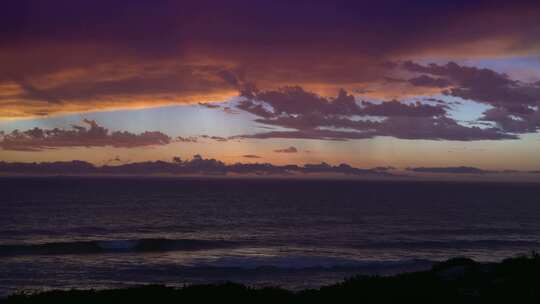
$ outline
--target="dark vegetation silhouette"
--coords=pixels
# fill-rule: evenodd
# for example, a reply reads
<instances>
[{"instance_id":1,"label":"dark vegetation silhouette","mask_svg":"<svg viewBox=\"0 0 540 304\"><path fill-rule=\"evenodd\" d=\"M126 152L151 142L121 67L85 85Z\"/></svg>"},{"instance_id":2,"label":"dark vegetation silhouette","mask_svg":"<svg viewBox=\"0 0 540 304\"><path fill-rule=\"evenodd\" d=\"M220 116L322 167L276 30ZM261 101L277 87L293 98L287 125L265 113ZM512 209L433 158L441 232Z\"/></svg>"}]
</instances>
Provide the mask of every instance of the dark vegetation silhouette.
<instances>
[{"instance_id":1,"label":"dark vegetation silhouette","mask_svg":"<svg viewBox=\"0 0 540 304\"><path fill-rule=\"evenodd\" d=\"M499 263L478 263L468 258L456 258L435 265L431 270L401 274L387 277L373 276L357 276L334 285L297 292L293 292L280 288L251 288L240 284L228 283L213 285L195 285L178 288L156 285L110 290L86 290L50 291L39 293L19 293L6 298L5 303L167 303L236 303L240 302L261 303L344 303L349 302L370 303L540 303L540 255L534 252L529 256L525 256L507 259Z\"/></svg>"}]
</instances>

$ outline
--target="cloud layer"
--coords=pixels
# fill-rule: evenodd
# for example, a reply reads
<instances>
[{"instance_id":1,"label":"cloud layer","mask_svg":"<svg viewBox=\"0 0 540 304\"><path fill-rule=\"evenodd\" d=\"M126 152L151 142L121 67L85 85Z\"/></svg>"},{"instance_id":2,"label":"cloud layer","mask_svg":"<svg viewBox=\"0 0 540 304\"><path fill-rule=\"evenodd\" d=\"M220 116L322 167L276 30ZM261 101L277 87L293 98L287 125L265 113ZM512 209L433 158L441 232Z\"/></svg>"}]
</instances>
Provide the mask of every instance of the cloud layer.
<instances>
[{"instance_id":1,"label":"cloud layer","mask_svg":"<svg viewBox=\"0 0 540 304\"><path fill-rule=\"evenodd\" d=\"M157 161L139 162L112 166L106 165L101 167L97 167L88 162L80 161L34 163L18 163L0 162L0 172L4 173L33 174L131 174L140 175L159 174L192 175L280 175L284 176L314 174L337 174L372 177L383 176L392 176L385 168L362 169L353 167L347 164L341 164L337 166L333 166L326 163L300 165L275 165L267 163L241 163L227 164L215 159L206 159L196 154L191 160L183 160L178 157L174 157L172 162Z\"/></svg>"},{"instance_id":2,"label":"cloud layer","mask_svg":"<svg viewBox=\"0 0 540 304\"><path fill-rule=\"evenodd\" d=\"M280 149L274 150L274 152L279 153L298 153L298 149L296 147L292 146L289 146L291 147Z\"/></svg>"},{"instance_id":3,"label":"cloud layer","mask_svg":"<svg viewBox=\"0 0 540 304\"><path fill-rule=\"evenodd\" d=\"M172 139L168 136L158 131L148 131L138 134L125 131L111 131L99 125L93 120L84 119L83 122L87 126L73 125L71 129L47 129L35 128L25 131L20 131L16 130L6 134L0 133L0 148L4 150L25 151L38 151L66 147L102 147L106 146L122 148L129 148L147 146L165 145L171 143Z\"/></svg>"},{"instance_id":4,"label":"cloud layer","mask_svg":"<svg viewBox=\"0 0 540 304\"><path fill-rule=\"evenodd\" d=\"M535 1L409 1L404 10L402 1L393 0L373 1L312 1L308 3L284 1L259 1L255 4L248 0L220 1L112 1L98 0L86 2L61 0L46 4L38 0L23 0L6 3L0 15L0 118L21 117L124 108L137 108L179 103L211 102L237 95L239 87L249 82L268 92L287 85L297 85L324 96L334 95L341 86L351 92L370 92L374 95L398 95L444 88L451 84L442 71L429 75L417 75L406 82L390 83L384 79L402 76L394 70L396 60L425 57L434 58L478 58L484 56L515 56L537 54L540 49L538 40L540 9ZM482 92L468 92L456 90L455 95L483 98Z\"/></svg>"},{"instance_id":5,"label":"cloud layer","mask_svg":"<svg viewBox=\"0 0 540 304\"><path fill-rule=\"evenodd\" d=\"M481 169L474 167L461 166L459 167L410 167L405 170L418 173L423 173L456 174L478 174L497 173L497 171L490 171Z\"/></svg>"},{"instance_id":6,"label":"cloud layer","mask_svg":"<svg viewBox=\"0 0 540 304\"><path fill-rule=\"evenodd\" d=\"M434 105L427 103L418 102L411 104L394 100L381 103L364 102L358 103L354 97L343 90L334 98L328 98L306 91L300 87L286 87L279 90L271 91L260 91L256 90L244 91L243 95L246 99L239 103L238 109L248 112L258 117L255 121L262 124L274 126L293 130L285 131L272 131L238 136L244 138L294 138L335 140L358 139L372 138L378 136L389 136L405 139L456 140L464 141L477 140L489 140L516 139L517 136L495 127L489 127L467 126L459 123L447 115L448 106L439 104Z\"/></svg>"},{"instance_id":7,"label":"cloud layer","mask_svg":"<svg viewBox=\"0 0 540 304\"><path fill-rule=\"evenodd\" d=\"M430 64L426 66L410 62L406 62L401 65L406 70L424 75L419 76L429 78L436 75L439 80L446 82L449 88L444 91L445 94L486 104L493 107L485 112L481 120L493 123L503 131L514 133L536 133L540 128L540 86L536 83L528 83L511 79L508 75L499 73L488 69L461 66L452 62L445 65ZM414 85L427 85L418 83Z\"/></svg>"}]
</instances>

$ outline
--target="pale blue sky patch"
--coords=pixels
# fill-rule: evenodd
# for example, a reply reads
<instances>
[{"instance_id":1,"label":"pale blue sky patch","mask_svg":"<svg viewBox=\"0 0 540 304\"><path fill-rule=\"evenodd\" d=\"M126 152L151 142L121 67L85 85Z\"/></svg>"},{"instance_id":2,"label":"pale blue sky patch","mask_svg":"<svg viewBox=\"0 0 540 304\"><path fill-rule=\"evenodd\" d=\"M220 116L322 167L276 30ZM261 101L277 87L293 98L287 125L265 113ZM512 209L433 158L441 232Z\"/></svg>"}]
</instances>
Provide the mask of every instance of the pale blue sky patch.
<instances>
[{"instance_id":1,"label":"pale blue sky patch","mask_svg":"<svg viewBox=\"0 0 540 304\"><path fill-rule=\"evenodd\" d=\"M26 130L35 127L51 129L52 128L61 128L66 129L73 125L82 125L83 118L94 120L100 125L112 130L127 131L135 133L140 133L146 131L160 131L171 136L194 136L206 134L214 136L228 136L248 133L255 124L248 113L242 112L235 114L226 113L223 109L212 109L199 105L179 105L145 109L100 112L76 114L36 119L29 119L9 121L4 121L0 126L5 132L10 132L15 129Z\"/></svg>"},{"instance_id":2,"label":"pale blue sky patch","mask_svg":"<svg viewBox=\"0 0 540 304\"><path fill-rule=\"evenodd\" d=\"M450 105L449 109L447 109L449 117L455 120L460 122L467 121L476 121L483 116L483 113L493 107L485 104L466 99L441 94L441 95L436 98L446 101L448 105Z\"/></svg>"}]
</instances>

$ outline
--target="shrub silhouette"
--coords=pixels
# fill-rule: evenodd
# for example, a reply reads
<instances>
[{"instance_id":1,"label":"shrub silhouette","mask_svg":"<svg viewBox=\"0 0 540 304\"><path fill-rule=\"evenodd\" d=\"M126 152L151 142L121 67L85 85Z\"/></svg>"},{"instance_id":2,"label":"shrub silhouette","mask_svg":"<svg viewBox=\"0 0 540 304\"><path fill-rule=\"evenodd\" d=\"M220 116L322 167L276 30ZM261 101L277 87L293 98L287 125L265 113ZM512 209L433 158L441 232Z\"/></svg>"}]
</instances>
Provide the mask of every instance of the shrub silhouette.
<instances>
[{"instance_id":1,"label":"shrub silhouette","mask_svg":"<svg viewBox=\"0 0 540 304\"><path fill-rule=\"evenodd\" d=\"M349 302L372 303L532 303L540 302L540 255L534 252L530 255L507 259L499 263L482 264L466 258L455 258L435 265L431 270L411 273L405 273L389 277L371 276L355 276L335 285L297 292L293 292L280 288L252 288L239 284L232 283L188 286L180 288L176 288L158 285L150 285L125 289L50 291L39 293L19 293L6 298L4 303L52 303L56 304L71 303L186 303L194 302L233 303L243 302L250 303L308 303L323 302L334 303Z\"/></svg>"}]
</instances>

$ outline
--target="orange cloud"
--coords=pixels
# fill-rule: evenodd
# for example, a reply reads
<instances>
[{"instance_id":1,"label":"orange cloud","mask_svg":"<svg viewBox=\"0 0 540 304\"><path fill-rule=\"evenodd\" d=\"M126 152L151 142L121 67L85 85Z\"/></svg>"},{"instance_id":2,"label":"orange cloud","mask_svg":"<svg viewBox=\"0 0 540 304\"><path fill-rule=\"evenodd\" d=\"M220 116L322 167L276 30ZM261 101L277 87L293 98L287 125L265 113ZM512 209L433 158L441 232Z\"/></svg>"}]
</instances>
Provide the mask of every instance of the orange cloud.
<instances>
[{"instance_id":1,"label":"orange cloud","mask_svg":"<svg viewBox=\"0 0 540 304\"><path fill-rule=\"evenodd\" d=\"M220 101L239 95L239 84L253 84L262 89L271 90L284 86L297 85L324 96L333 96L342 88L359 95L383 99L393 99L439 92L441 88L412 86L407 83L390 83L386 79L397 76L390 62L407 59L509 56L537 54L540 48L537 37L540 12L537 5L528 1L517 3L494 1L475 3L463 0L414 4L407 10L395 10L399 4L394 1L379 1L375 3L352 1L339 4L317 1L308 6L297 3L271 2L255 5L242 1L231 3L202 0L193 1L126 4L107 1L42 3L33 0L27 4L7 4L0 14L0 19L7 25L0 38L0 120L69 113L151 107L174 104Z\"/></svg>"}]
</instances>

